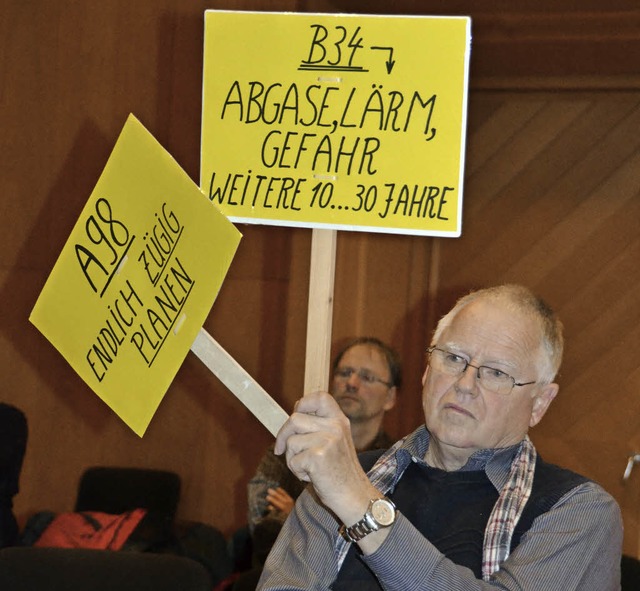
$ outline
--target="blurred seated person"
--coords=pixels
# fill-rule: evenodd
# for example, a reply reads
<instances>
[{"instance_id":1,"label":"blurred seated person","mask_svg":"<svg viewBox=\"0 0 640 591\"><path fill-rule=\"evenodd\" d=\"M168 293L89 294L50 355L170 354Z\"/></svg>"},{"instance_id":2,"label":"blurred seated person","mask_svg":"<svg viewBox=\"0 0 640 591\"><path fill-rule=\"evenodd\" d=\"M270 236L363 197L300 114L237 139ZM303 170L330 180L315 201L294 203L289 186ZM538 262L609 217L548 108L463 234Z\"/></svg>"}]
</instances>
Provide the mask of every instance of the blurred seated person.
<instances>
[{"instance_id":1,"label":"blurred seated person","mask_svg":"<svg viewBox=\"0 0 640 591\"><path fill-rule=\"evenodd\" d=\"M384 413L395 406L398 390L401 385L401 366L397 352L377 338L369 337L360 337L349 341L333 359L331 393L339 406L350 421L351 436L355 449L359 451L388 448L393 442L383 430ZM253 539L254 567L263 563L283 523L306 484L299 481L288 469L284 456L276 456L271 445L265 454L248 486L249 518L249 528Z\"/></svg>"},{"instance_id":2,"label":"blurred seated person","mask_svg":"<svg viewBox=\"0 0 640 591\"><path fill-rule=\"evenodd\" d=\"M19 492L19 479L26 449L28 430L27 421L23 412L14 406L0 402L0 548L16 545L18 541L19 528L13 510L13 497Z\"/></svg>"}]
</instances>

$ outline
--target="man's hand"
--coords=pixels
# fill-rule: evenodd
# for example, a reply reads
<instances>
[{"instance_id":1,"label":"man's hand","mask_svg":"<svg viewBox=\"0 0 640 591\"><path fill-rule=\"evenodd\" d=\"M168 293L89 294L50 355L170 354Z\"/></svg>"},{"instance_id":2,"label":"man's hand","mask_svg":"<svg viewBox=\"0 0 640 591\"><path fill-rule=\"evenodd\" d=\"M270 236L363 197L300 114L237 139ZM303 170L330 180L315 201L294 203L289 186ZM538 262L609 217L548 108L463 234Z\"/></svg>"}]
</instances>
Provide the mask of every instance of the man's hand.
<instances>
[{"instance_id":1,"label":"man's hand","mask_svg":"<svg viewBox=\"0 0 640 591\"><path fill-rule=\"evenodd\" d=\"M292 511L295 501L283 488L279 487L275 488L270 488L267 490L266 499L269 511L278 511L286 516Z\"/></svg>"},{"instance_id":2,"label":"man's hand","mask_svg":"<svg viewBox=\"0 0 640 591\"><path fill-rule=\"evenodd\" d=\"M370 483L358 460L356 451L352 441L349 420L343 413L334 398L328 393L318 392L306 396L298 401L293 413L280 430L277 437L274 451L278 455L286 452L287 463L292 472L301 480L312 483L315 491L323 504L333 511L343 523L350 525L360 519L367 508L370 499L382 496Z\"/></svg>"}]
</instances>

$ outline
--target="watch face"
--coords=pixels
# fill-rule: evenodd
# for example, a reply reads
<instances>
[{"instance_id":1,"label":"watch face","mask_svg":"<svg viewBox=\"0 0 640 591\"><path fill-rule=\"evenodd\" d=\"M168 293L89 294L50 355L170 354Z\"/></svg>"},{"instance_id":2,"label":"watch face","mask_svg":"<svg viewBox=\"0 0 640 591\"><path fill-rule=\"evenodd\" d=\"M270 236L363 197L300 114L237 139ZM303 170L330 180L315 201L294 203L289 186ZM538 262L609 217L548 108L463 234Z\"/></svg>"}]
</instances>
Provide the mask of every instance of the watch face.
<instances>
[{"instance_id":1,"label":"watch face","mask_svg":"<svg viewBox=\"0 0 640 591\"><path fill-rule=\"evenodd\" d=\"M395 520L396 515L395 506L387 499L378 499L371 505L371 514L375 521L381 526L385 527L391 525Z\"/></svg>"}]
</instances>

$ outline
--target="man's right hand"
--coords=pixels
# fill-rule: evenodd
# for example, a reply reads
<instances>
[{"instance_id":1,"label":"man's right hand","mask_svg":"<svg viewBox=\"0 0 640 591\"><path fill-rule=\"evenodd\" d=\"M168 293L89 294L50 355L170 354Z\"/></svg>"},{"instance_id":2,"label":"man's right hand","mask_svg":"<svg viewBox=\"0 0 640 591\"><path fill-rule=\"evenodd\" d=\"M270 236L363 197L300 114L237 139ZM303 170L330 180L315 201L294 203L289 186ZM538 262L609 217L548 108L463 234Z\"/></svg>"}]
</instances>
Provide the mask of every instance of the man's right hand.
<instances>
[{"instance_id":1,"label":"man's right hand","mask_svg":"<svg viewBox=\"0 0 640 591\"><path fill-rule=\"evenodd\" d=\"M286 453L287 463L291 471L301 480L312 483L315 491L322 503L334 512L343 523L349 525L359 520L367 509L370 499L382 496L371 484L362 468L352 441L349 421L331 395L324 392L318 392L305 396L297 402L294 411L278 433L274 450L277 455Z\"/></svg>"}]
</instances>

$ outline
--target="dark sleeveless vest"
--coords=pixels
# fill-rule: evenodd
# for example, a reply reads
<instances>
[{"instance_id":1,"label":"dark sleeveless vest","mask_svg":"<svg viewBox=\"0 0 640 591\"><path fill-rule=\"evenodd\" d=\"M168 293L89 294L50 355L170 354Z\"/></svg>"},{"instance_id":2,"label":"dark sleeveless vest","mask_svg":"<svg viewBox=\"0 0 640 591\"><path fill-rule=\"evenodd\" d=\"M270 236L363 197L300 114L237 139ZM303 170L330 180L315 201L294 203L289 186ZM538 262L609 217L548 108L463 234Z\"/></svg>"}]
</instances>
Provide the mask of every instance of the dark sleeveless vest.
<instances>
[{"instance_id":1,"label":"dark sleeveless vest","mask_svg":"<svg viewBox=\"0 0 640 591\"><path fill-rule=\"evenodd\" d=\"M490 481L484 470L447 472L412 462L407 468L390 497L404 516L442 553L452 561L473 571L478 579L482 578L481 566L485 526L499 494ZM562 468L545 462L538 456L536 462L534 481L530 497L513 534L511 551L518 545L523 534L529 530L535 518L549 510L563 495L580 484L587 482L586 478ZM352 544L336 579L329 589L336 591L359 591L382 590L375 576L362 559L357 544ZM365 470L371 468L381 453L361 455L361 461Z\"/></svg>"}]
</instances>

